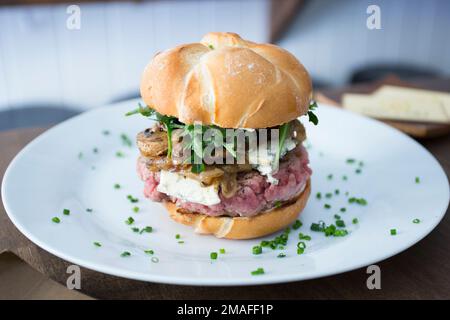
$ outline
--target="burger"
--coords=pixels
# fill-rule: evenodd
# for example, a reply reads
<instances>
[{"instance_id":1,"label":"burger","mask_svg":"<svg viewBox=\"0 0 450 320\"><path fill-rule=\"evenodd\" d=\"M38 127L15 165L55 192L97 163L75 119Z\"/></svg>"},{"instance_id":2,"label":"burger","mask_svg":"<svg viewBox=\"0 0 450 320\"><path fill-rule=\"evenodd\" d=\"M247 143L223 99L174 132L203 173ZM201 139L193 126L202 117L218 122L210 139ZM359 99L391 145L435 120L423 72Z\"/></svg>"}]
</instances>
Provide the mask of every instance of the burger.
<instances>
[{"instance_id":1,"label":"burger","mask_svg":"<svg viewBox=\"0 0 450 320\"><path fill-rule=\"evenodd\" d=\"M144 181L144 195L152 201L161 202L175 221L193 227L196 233L214 235L219 238L236 239L250 239L273 233L293 223L306 205L311 190L308 154L302 142L306 139L305 129L298 118L304 115L317 125L317 118L313 112L316 105L312 100L312 85L308 73L300 62L286 50L271 44L261 44L243 40L238 34L213 32L206 34L200 42L181 45L157 54L144 69L140 90L144 104L126 115L139 113L154 120L154 125L137 134L137 143L140 153L137 163L138 176Z\"/></svg>"}]
</instances>

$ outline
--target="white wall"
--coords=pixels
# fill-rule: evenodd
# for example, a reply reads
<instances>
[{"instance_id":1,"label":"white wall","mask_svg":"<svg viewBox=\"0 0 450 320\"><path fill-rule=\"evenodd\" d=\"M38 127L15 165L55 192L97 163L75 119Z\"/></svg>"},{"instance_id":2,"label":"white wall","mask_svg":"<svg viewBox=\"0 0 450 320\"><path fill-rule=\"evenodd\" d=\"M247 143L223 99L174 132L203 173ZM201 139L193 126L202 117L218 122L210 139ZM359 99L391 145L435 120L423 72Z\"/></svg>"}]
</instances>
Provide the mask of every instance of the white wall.
<instances>
[{"instance_id":1,"label":"white wall","mask_svg":"<svg viewBox=\"0 0 450 320\"><path fill-rule=\"evenodd\" d=\"M108 102L117 97L138 90L141 72L148 61L156 52L181 43L198 41L208 31L231 31L239 33L244 37L258 41L266 41L269 33L267 21L269 7L267 0L252 0L248 1L230 0L199 0L183 1L160 1L137 3L107 3L81 4L81 30L67 30L65 21L69 16L66 12L67 5L39 6L0 7L0 109L8 108L29 103L53 103L69 105L85 109Z\"/></svg>"},{"instance_id":2,"label":"white wall","mask_svg":"<svg viewBox=\"0 0 450 320\"><path fill-rule=\"evenodd\" d=\"M450 1L444 0L312 0L307 5L285 37L281 40L279 44L292 52L301 60L312 75L319 79L337 85L345 83L348 79L352 69L371 63L385 62L400 63L408 63L435 69L450 75ZM367 15L366 10L370 4L376 4L380 6L381 12L381 30L369 30L366 26Z\"/></svg>"}]
</instances>

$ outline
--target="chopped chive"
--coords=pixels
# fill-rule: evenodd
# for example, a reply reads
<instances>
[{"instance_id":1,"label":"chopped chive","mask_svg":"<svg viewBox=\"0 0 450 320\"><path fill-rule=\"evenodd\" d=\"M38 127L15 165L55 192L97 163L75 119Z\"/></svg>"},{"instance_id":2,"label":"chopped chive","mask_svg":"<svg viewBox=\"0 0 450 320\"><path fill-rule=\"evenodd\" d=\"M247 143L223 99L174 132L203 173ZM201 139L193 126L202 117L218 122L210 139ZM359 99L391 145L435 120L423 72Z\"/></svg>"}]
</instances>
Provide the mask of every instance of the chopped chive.
<instances>
[{"instance_id":1,"label":"chopped chive","mask_svg":"<svg viewBox=\"0 0 450 320\"><path fill-rule=\"evenodd\" d=\"M210 255L210 259L215 260L216 260L218 256L217 252L211 252Z\"/></svg>"},{"instance_id":2,"label":"chopped chive","mask_svg":"<svg viewBox=\"0 0 450 320\"><path fill-rule=\"evenodd\" d=\"M154 251L150 249L148 250L144 250L144 254L145 253L149 255L153 255L154 253Z\"/></svg>"},{"instance_id":3,"label":"chopped chive","mask_svg":"<svg viewBox=\"0 0 450 320\"><path fill-rule=\"evenodd\" d=\"M332 197L332 193L326 193L325 196L327 198L331 198Z\"/></svg>"},{"instance_id":4,"label":"chopped chive","mask_svg":"<svg viewBox=\"0 0 450 320\"><path fill-rule=\"evenodd\" d=\"M299 240L305 240L310 241L311 239L312 238L308 235L304 235L303 233L299 233L298 238L299 236Z\"/></svg>"},{"instance_id":5,"label":"chopped chive","mask_svg":"<svg viewBox=\"0 0 450 320\"><path fill-rule=\"evenodd\" d=\"M339 227L345 227L345 222L342 220L336 220L336 226Z\"/></svg>"},{"instance_id":6,"label":"chopped chive","mask_svg":"<svg viewBox=\"0 0 450 320\"><path fill-rule=\"evenodd\" d=\"M337 214L335 214L334 217L336 219L341 219L341 216Z\"/></svg>"},{"instance_id":7,"label":"chopped chive","mask_svg":"<svg viewBox=\"0 0 450 320\"><path fill-rule=\"evenodd\" d=\"M184 244L186 242L184 241L178 241L179 244Z\"/></svg>"},{"instance_id":8,"label":"chopped chive","mask_svg":"<svg viewBox=\"0 0 450 320\"><path fill-rule=\"evenodd\" d=\"M265 273L264 269L260 267L253 271L251 271L251 275L263 275Z\"/></svg>"},{"instance_id":9,"label":"chopped chive","mask_svg":"<svg viewBox=\"0 0 450 320\"><path fill-rule=\"evenodd\" d=\"M317 200L318 199L321 199L322 197L321 193L319 191L316 195Z\"/></svg>"},{"instance_id":10,"label":"chopped chive","mask_svg":"<svg viewBox=\"0 0 450 320\"><path fill-rule=\"evenodd\" d=\"M215 47L211 44L209 44L208 46L212 51L214 48Z\"/></svg>"},{"instance_id":11,"label":"chopped chive","mask_svg":"<svg viewBox=\"0 0 450 320\"><path fill-rule=\"evenodd\" d=\"M349 178L345 175L343 175L342 178L342 180L347 181L348 179Z\"/></svg>"},{"instance_id":12,"label":"chopped chive","mask_svg":"<svg viewBox=\"0 0 450 320\"><path fill-rule=\"evenodd\" d=\"M68 209L63 209L63 214L66 215L70 215L70 210Z\"/></svg>"},{"instance_id":13,"label":"chopped chive","mask_svg":"<svg viewBox=\"0 0 450 320\"><path fill-rule=\"evenodd\" d=\"M127 195L127 199L132 203L136 203L140 200L137 198L135 198L131 195Z\"/></svg>"},{"instance_id":14,"label":"chopped chive","mask_svg":"<svg viewBox=\"0 0 450 320\"><path fill-rule=\"evenodd\" d=\"M418 220L417 218L412 221L412 222L416 224L420 223L421 222L419 218Z\"/></svg>"},{"instance_id":15,"label":"chopped chive","mask_svg":"<svg viewBox=\"0 0 450 320\"><path fill-rule=\"evenodd\" d=\"M313 232L314 231L318 232L323 231L323 224L319 223L312 223L310 228Z\"/></svg>"},{"instance_id":16,"label":"chopped chive","mask_svg":"<svg viewBox=\"0 0 450 320\"><path fill-rule=\"evenodd\" d=\"M124 222L128 225L129 225L133 224L135 220L131 217L127 217L129 218Z\"/></svg>"},{"instance_id":17,"label":"chopped chive","mask_svg":"<svg viewBox=\"0 0 450 320\"><path fill-rule=\"evenodd\" d=\"M94 246L99 247L103 246L100 244L102 243L97 242L93 242Z\"/></svg>"},{"instance_id":18,"label":"chopped chive","mask_svg":"<svg viewBox=\"0 0 450 320\"><path fill-rule=\"evenodd\" d=\"M219 249L219 253L221 254L225 254L226 252L224 248L220 248L222 249Z\"/></svg>"},{"instance_id":19,"label":"chopped chive","mask_svg":"<svg viewBox=\"0 0 450 320\"><path fill-rule=\"evenodd\" d=\"M340 208L340 212L346 212L346 208L345 207L341 207L343 208Z\"/></svg>"},{"instance_id":20,"label":"chopped chive","mask_svg":"<svg viewBox=\"0 0 450 320\"><path fill-rule=\"evenodd\" d=\"M353 218L352 222L353 224L357 224L359 222L357 218Z\"/></svg>"},{"instance_id":21,"label":"chopped chive","mask_svg":"<svg viewBox=\"0 0 450 320\"><path fill-rule=\"evenodd\" d=\"M134 208L133 206L133 212L138 213L139 211L139 207L135 206Z\"/></svg>"},{"instance_id":22,"label":"chopped chive","mask_svg":"<svg viewBox=\"0 0 450 320\"><path fill-rule=\"evenodd\" d=\"M53 217L52 220L54 223L60 223L61 222L60 218L56 217Z\"/></svg>"},{"instance_id":23,"label":"chopped chive","mask_svg":"<svg viewBox=\"0 0 450 320\"><path fill-rule=\"evenodd\" d=\"M86 208L86 212L90 212L89 213L93 212L93 209L91 208Z\"/></svg>"},{"instance_id":24,"label":"chopped chive","mask_svg":"<svg viewBox=\"0 0 450 320\"><path fill-rule=\"evenodd\" d=\"M255 255L261 254L262 252L262 247L260 246L254 246L252 249L252 253Z\"/></svg>"},{"instance_id":25,"label":"chopped chive","mask_svg":"<svg viewBox=\"0 0 450 320\"><path fill-rule=\"evenodd\" d=\"M337 189L334 191L335 195L339 195L340 194L340 190L338 189Z\"/></svg>"},{"instance_id":26,"label":"chopped chive","mask_svg":"<svg viewBox=\"0 0 450 320\"><path fill-rule=\"evenodd\" d=\"M102 134L106 136L110 134L110 131L108 130L104 130L103 129Z\"/></svg>"},{"instance_id":27,"label":"chopped chive","mask_svg":"<svg viewBox=\"0 0 450 320\"><path fill-rule=\"evenodd\" d=\"M117 151L115 155L117 156L115 157L122 158L124 157L124 153L120 151Z\"/></svg>"},{"instance_id":28,"label":"chopped chive","mask_svg":"<svg viewBox=\"0 0 450 320\"><path fill-rule=\"evenodd\" d=\"M84 153L80 152L78 154L78 159L82 159L83 158L83 154Z\"/></svg>"},{"instance_id":29,"label":"chopped chive","mask_svg":"<svg viewBox=\"0 0 450 320\"><path fill-rule=\"evenodd\" d=\"M153 229L151 226L147 226L145 227L140 230L140 234L145 233L143 232L150 233L154 230Z\"/></svg>"},{"instance_id":30,"label":"chopped chive","mask_svg":"<svg viewBox=\"0 0 450 320\"><path fill-rule=\"evenodd\" d=\"M132 231L136 233L139 233L140 229L138 227L134 227L130 229L132 230Z\"/></svg>"},{"instance_id":31,"label":"chopped chive","mask_svg":"<svg viewBox=\"0 0 450 320\"><path fill-rule=\"evenodd\" d=\"M359 161L358 165L361 167L365 166L364 165L364 162L363 161Z\"/></svg>"},{"instance_id":32,"label":"chopped chive","mask_svg":"<svg viewBox=\"0 0 450 320\"><path fill-rule=\"evenodd\" d=\"M391 235L396 235L397 234L397 230L395 229L391 229L390 232Z\"/></svg>"},{"instance_id":33,"label":"chopped chive","mask_svg":"<svg viewBox=\"0 0 450 320\"><path fill-rule=\"evenodd\" d=\"M358 169L355 170L356 175L357 174L359 174L363 171L362 170L358 168Z\"/></svg>"},{"instance_id":34,"label":"chopped chive","mask_svg":"<svg viewBox=\"0 0 450 320\"><path fill-rule=\"evenodd\" d=\"M333 174L329 174L327 177L328 180L332 180L333 176Z\"/></svg>"},{"instance_id":35,"label":"chopped chive","mask_svg":"<svg viewBox=\"0 0 450 320\"><path fill-rule=\"evenodd\" d=\"M360 198L352 197L348 199L348 202L351 203L356 203L360 205L364 205L363 206L367 205L367 200L363 198Z\"/></svg>"},{"instance_id":36,"label":"chopped chive","mask_svg":"<svg viewBox=\"0 0 450 320\"><path fill-rule=\"evenodd\" d=\"M300 226L301 228L303 224L300 220L296 220L292 227L295 231L296 230L300 228Z\"/></svg>"},{"instance_id":37,"label":"chopped chive","mask_svg":"<svg viewBox=\"0 0 450 320\"><path fill-rule=\"evenodd\" d=\"M348 235L348 231L344 229L337 229L339 230L335 230L333 234L334 237L342 237Z\"/></svg>"},{"instance_id":38,"label":"chopped chive","mask_svg":"<svg viewBox=\"0 0 450 320\"><path fill-rule=\"evenodd\" d=\"M120 184L116 183L115 185L114 183L114 189L120 189L121 188Z\"/></svg>"},{"instance_id":39,"label":"chopped chive","mask_svg":"<svg viewBox=\"0 0 450 320\"><path fill-rule=\"evenodd\" d=\"M274 206L276 208L278 208L282 206L282 202L280 201L275 201Z\"/></svg>"},{"instance_id":40,"label":"chopped chive","mask_svg":"<svg viewBox=\"0 0 450 320\"><path fill-rule=\"evenodd\" d=\"M329 204L324 204L324 208L326 209L330 209L331 207L331 205Z\"/></svg>"},{"instance_id":41,"label":"chopped chive","mask_svg":"<svg viewBox=\"0 0 450 320\"><path fill-rule=\"evenodd\" d=\"M347 164L352 164L356 162L357 161L353 158L348 158L346 161Z\"/></svg>"},{"instance_id":42,"label":"chopped chive","mask_svg":"<svg viewBox=\"0 0 450 320\"><path fill-rule=\"evenodd\" d=\"M99 151L100 150L96 147L94 148L93 148L92 152L93 150L93 153L97 154Z\"/></svg>"},{"instance_id":43,"label":"chopped chive","mask_svg":"<svg viewBox=\"0 0 450 320\"><path fill-rule=\"evenodd\" d=\"M176 234L175 238L178 239L182 238L181 237L181 235L180 234Z\"/></svg>"},{"instance_id":44,"label":"chopped chive","mask_svg":"<svg viewBox=\"0 0 450 320\"><path fill-rule=\"evenodd\" d=\"M122 143L127 146L130 147L132 146L132 142L131 140L126 134L122 133L120 137L121 137Z\"/></svg>"},{"instance_id":45,"label":"chopped chive","mask_svg":"<svg viewBox=\"0 0 450 320\"><path fill-rule=\"evenodd\" d=\"M419 177L415 177L415 183L418 184L420 183L420 178Z\"/></svg>"},{"instance_id":46,"label":"chopped chive","mask_svg":"<svg viewBox=\"0 0 450 320\"><path fill-rule=\"evenodd\" d=\"M131 253L127 251L123 251L125 252L122 252L120 256L123 257L127 257L131 256Z\"/></svg>"},{"instance_id":47,"label":"chopped chive","mask_svg":"<svg viewBox=\"0 0 450 320\"><path fill-rule=\"evenodd\" d=\"M286 257L286 254L284 253L279 253L277 256L277 258L282 258Z\"/></svg>"}]
</instances>

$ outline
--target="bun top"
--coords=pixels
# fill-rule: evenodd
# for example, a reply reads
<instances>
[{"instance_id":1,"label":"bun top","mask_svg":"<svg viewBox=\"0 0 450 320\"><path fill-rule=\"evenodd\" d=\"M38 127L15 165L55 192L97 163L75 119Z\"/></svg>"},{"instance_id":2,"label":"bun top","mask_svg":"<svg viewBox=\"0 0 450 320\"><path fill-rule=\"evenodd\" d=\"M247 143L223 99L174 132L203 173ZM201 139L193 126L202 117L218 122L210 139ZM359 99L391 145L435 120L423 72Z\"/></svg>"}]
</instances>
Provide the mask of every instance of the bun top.
<instances>
[{"instance_id":1,"label":"bun top","mask_svg":"<svg viewBox=\"0 0 450 320\"><path fill-rule=\"evenodd\" d=\"M312 88L310 77L301 63L289 52L277 46L269 44L259 44L244 40L235 33L217 33L206 34L200 43L184 44L157 54L147 66L143 73L140 90L144 102L161 114L177 117L183 123L190 124L200 120L204 125L214 124L224 128L266 128L286 123L304 114L308 111Z\"/></svg>"}]
</instances>

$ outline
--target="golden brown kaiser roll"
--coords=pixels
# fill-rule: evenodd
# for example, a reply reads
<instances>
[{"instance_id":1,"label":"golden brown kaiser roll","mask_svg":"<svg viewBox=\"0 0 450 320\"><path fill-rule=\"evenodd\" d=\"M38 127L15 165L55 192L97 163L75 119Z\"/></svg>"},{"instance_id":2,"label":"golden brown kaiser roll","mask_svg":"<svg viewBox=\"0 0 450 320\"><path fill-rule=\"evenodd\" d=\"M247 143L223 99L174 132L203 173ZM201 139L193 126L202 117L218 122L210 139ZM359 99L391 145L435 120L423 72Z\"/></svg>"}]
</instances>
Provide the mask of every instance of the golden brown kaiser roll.
<instances>
[{"instance_id":1,"label":"golden brown kaiser roll","mask_svg":"<svg viewBox=\"0 0 450 320\"><path fill-rule=\"evenodd\" d=\"M277 46L269 44L259 44L241 39L239 35L232 33L207 33L199 43L181 45L156 55L144 70L140 89L143 100L146 104L162 114L177 117L182 123L190 124L200 120L204 125L214 124L224 128L264 128L284 124L308 112L312 87L310 78L304 67L292 54Z\"/></svg>"},{"instance_id":2,"label":"golden brown kaiser roll","mask_svg":"<svg viewBox=\"0 0 450 320\"><path fill-rule=\"evenodd\" d=\"M184 213L171 202L165 202L164 204L169 213L171 218L180 223L194 227L196 233L205 234L214 234L217 238L236 239L248 239L261 237L279 231L295 221L306 205L309 196L311 191L310 181L309 179L304 190L293 203L272 210L252 217L214 217L196 213Z\"/></svg>"}]
</instances>

